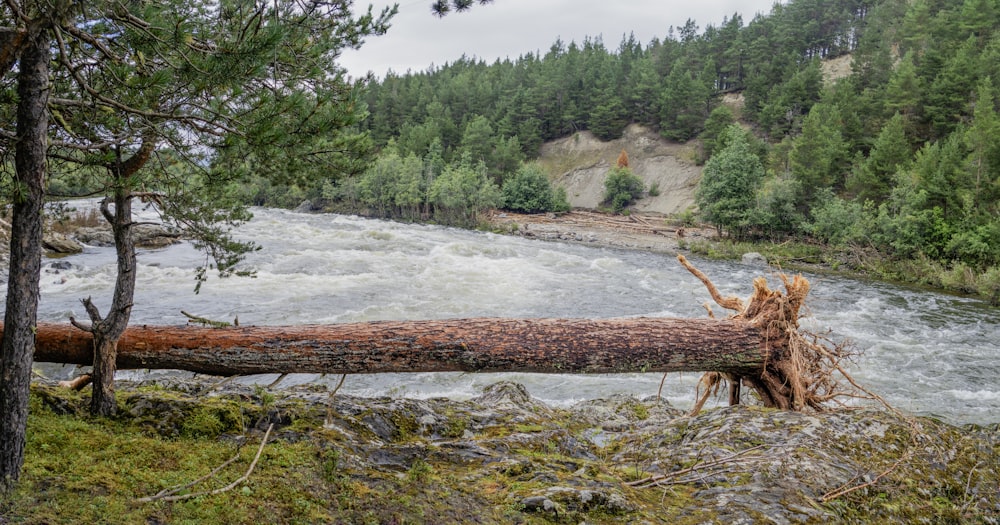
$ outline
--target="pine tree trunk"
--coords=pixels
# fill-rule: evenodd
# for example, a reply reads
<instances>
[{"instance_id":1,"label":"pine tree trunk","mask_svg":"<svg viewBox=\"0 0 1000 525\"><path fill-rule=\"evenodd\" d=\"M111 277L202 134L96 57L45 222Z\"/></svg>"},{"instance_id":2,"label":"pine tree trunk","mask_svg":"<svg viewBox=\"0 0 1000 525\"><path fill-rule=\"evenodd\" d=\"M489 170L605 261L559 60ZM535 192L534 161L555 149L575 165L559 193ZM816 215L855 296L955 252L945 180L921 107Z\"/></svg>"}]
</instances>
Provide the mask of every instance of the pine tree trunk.
<instances>
[{"instance_id":1,"label":"pine tree trunk","mask_svg":"<svg viewBox=\"0 0 1000 525\"><path fill-rule=\"evenodd\" d=\"M21 55L18 77L17 139L15 143L15 163L16 181L11 228L11 250L3 337L0 346L0 492L5 492L18 480L23 462L33 350L34 350L41 261L42 212L46 171L48 82L49 49L43 32L35 29Z\"/></svg>"},{"instance_id":2,"label":"pine tree trunk","mask_svg":"<svg viewBox=\"0 0 1000 525\"><path fill-rule=\"evenodd\" d=\"M130 327L118 342L117 368L178 369L207 374L226 375L269 373L364 373L436 371L586 373L689 371L717 371L743 376L759 375L775 341L763 329L737 320L641 318L592 320L584 319L504 319L482 318L423 321L381 322L324 325L214 328L155 326ZM93 358L93 344L90 335L65 325L40 324L35 360L89 365Z\"/></svg>"},{"instance_id":3,"label":"pine tree trunk","mask_svg":"<svg viewBox=\"0 0 1000 525\"><path fill-rule=\"evenodd\" d=\"M117 339L97 335L93 345L96 350L93 357L92 384L93 389L90 407L91 415L109 417L116 413L117 404L114 389L114 375L116 371L117 351Z\"/></svg>"},{"instance_id":4,"label":"pine tree trunk","mask_svg":"<svg viewBox=\"0 0 1000 525\"><path fill-rule=\"evenodd\" d=\"M145 159L132 163L148 149L145 143L140 152L125 163L120 162L115 166L118 174L114 197L114 212L110 210L107 198L101 204L101 212L111 224L114 235L117 258L117 278L111 306L106 316L102 317L89 298L83 301L92 323L87 329L93 334L95 352L93 358L93 390L90 410L92 415L108 417L115 415L117 406L114 390L114 377L117 366L117 346L120 338L128 326L134 296L136 276L136 262L135 243L132 233L131 192L125 185L128 177L139 167L127 170L121 169L129 165L140 166L145 163Z\"/></svg>"}]
</instances>

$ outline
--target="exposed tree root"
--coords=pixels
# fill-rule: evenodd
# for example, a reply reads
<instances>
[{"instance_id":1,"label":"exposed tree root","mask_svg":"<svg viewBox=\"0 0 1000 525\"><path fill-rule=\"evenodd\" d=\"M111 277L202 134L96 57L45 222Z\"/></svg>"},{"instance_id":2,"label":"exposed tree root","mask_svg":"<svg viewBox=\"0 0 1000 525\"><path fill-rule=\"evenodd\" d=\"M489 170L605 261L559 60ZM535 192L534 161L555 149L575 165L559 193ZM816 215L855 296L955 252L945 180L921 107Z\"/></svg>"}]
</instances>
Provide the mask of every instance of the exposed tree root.
<instances>
[{"instance_id":1,"label":"exposed tree root","mask_svg":"<svg viewBox=\"0 0 1000 525\"><path fill-rule=\"evenodd\" d=\"M801 276L789 277L783 274L779 275L785 286L785 292L768 289L766 278L758 277L753 281L754 291L746 303L736 297L723 297L708 277L697 269L682 256L678 256L678 261L705 285L713 299L719 306L735 312L731 318L761 329L766 339L761 346L767 354L765 365L759 376L736 376L714 372L706 373L699 383L699 390L704 387L704 393L700 395L692 414L696 414L711 395L715 394L724 382L730 385L730 404L738 404L740 399L740 385L745 384L753 389L765 406L798 411L811 410L822 411L826 403L845 397L864 397L855 392L845 390L839 382L842 377L856 387L856 383L844 370L840 363L854 354L843 344L836 344L821 335L800 332L798 324L799 314L810 288L808 280Z\"/></svg>"}]
</instances>

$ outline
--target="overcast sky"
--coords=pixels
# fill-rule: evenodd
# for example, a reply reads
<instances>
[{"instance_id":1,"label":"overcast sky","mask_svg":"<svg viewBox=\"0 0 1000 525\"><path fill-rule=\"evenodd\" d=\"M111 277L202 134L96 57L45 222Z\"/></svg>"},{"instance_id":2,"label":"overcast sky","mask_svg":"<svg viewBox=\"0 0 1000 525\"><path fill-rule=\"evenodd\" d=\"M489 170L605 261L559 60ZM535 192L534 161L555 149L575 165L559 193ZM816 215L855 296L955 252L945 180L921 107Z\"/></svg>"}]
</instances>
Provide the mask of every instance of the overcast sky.
<instances>
[{"instance_id":1,"label":"overcast sky","mask_svg":"<svg viewBox=\"0 0 1000 525\"><path fill-rule=\"evenodd\" d=\"M671 26L680 28L690 17L702 31L708 24L719 26L725 18L739 12L746 26L757 13L768 14L776 0L498 0L483 6L476 4L468 11L439 18L430 13L431 0L401 0L394 2L355 0L355 9L362 9L371 3L378 11L383 7L398 2L399 11L386 35L369 39L359 51L347 50L340 61L353 77L362 76L370 71L381 77L390 69L401 74L409 70L416 72L455 61L464 54L481 58L491 63L498 58L516 59L523 54L539 51L544 54L559 37L566 43L573 41L581 43L586 36L602 37L606 48L615 51L623 36L632 32L644 46L655 37L663 40Z\"/></svg>"}]
</instances>

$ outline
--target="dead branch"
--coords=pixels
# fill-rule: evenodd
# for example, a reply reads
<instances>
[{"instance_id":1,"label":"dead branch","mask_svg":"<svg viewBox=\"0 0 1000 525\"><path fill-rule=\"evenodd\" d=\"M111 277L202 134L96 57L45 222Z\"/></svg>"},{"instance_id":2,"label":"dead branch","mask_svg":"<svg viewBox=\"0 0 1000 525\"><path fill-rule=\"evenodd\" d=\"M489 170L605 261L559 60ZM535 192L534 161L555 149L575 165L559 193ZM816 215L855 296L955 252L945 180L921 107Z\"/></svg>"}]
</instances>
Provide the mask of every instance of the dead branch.
<instances>
[{"instance_id":1,"label":"dead branch","mask_svg":"<svg viewBox=\"0 0 1000 525\"><path fill-rule=\"evenodd\" d=\"M220 328L234 326L230 323L225 321L216 321L203 317L194 315L182 310L181 309L181 314L185 316L189 319L188 323L195 323L216 328Z\"/></svg>"},{"instance_id":2,"label":"dead branch","mask_svg":"<svg viewBox=\"0 0 1000 525\"><path fill-rule=\"evenodd\" d=\"M255 468L266 444L269 436L275 424L271 423L265 433L255 456L245 473L231 483L223 487L209 491L177 495L180 491L195 485L214 476L226 466L236 460L239 456L239 451L234 457L215 469L207 475L195 481L173 489L162 491L156 495L140 498L135 501L143 503L157 501L179 501L209 495L217 495L231 490L248 479Z\"/></svg>"},{"instance_id":3,"label":"dead branch","mask_svg":"<svg viewBox=\"0 0 1000 525\"><path fill-rule=\"evenodd\" d=\"M71 380L58 382L58 387L69 388L77 391L81 390L91 383L92 379L91 374L84 374Z\"/></svg>"},{"instance_id":4,"label":"dead branch","mask_svg":"<svg viewBox=\"0 0 1000 525\"><path fill-rule=\"evenodd\" d=\"M737 297L722 297L718 290L707 276L688 262L686 258L682 255L678 255L677 259L682 265L705 285L713 299L720 306L726 309L740 312L744 312L744 306L741 300Z\"/></svg>"},{"instance_id":5,"label":"dead branch","mask_svg":"<svg viewBox=\"0 0 1000 525\"><path fill-rule=\"evenodd\" d=\"M740 451L724 457L704 462L666 474L659 474L642 479L626 483L626 485L637 488L647 488L669 484L689 482L691 480L679 481L682 476L706 469L729 464L739 458L757 450L763 449L765 445L759 445Z\"/></svg>"}]
</instances>

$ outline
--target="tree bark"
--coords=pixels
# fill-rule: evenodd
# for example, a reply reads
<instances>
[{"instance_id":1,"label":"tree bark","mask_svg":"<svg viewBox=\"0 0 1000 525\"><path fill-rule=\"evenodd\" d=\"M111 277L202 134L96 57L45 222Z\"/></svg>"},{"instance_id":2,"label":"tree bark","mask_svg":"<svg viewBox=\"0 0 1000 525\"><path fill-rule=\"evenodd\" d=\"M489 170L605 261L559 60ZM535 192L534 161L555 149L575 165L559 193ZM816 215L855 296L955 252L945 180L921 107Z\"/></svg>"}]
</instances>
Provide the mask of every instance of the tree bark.
<instances>
[{"instance_id":1,"label":"tree bark","mask_svg":"<svg viewBox=\"0 0 1000 525\"><path fill-rule=\"evenodd\" d=\"M116 284L110 308L106 316L102 317L89 297L83 301L92 323L88 329L93 335L95 353L93 357L93 391L90 410L92 415L109 417L115 414L117 405L114 390L114 375L117 368L117 345L128 324L133 302L136 278L136 255L134 238L132 234L131 193L124 185L125 177L118 177L119 186L115 190L114 200L115 208L114 212L109 211L106 199L101 205L102 212L111 224L114 235L117 258L117 269Z\"/></svg>"},{"instance_id":2,"label":"tree bark","mask_svg":"<svg viewBox=\"0 0 1000 525\"><path fill-rule=\"evenodd\" d=\"M34 348L41 262L42 212L46 171L47 128L48 124L47 108L49 91L49 50L45 30L33 27L20 56L18 79L17 137L15 141L15 181L11 230L10 262L3 337L0 346L0 492L6 492L18 479L23 462L32 358Z\"/></svg>"},{"instance_id":3,"label":"tree bark","mask_svg":"<svg viewBox=\"0 0 1000 525\"><path fill-rule=\"evenodd\" d=\"M579 319L508 319L480 318L472 319L289 326L214 328L155 326L130 327L118 343L117 366L121 369L178 369L207 374L226 375L265 373L368 373L429 371L587 373L689 371L720 371L736 375L759 376L771 351L767 331L736 320L647 318L593 320ZM91 336L63 324L39 325L35 361L90 364L94 355Z\"/></svg>"},{"instance_id":4,"label":"tree bark","mask_svg":"<svg viewBox=\"0 0 1000 525\"><path fill-rule=\"evenodd\" d=\"M117 260L116 283L110 308L106 316L102 316L89 297L82 300L92 324L85 326L71 319L72 324L93 334L95 352L93 360L93 390L90 409L91 415L109 417L115 414L117 406L114 390L118 342L128 325L133 304L136 280L136 254L132 215L133 185L133 175L146 164L156 145L155 135L146 135L139 150L127 159L122 159L120 150L116 152L116 161L106 167L112 172L114 210L110 210L109 197L101 202L101 213L110 224L114 235Z\"/></svg>"}]
</instances>

